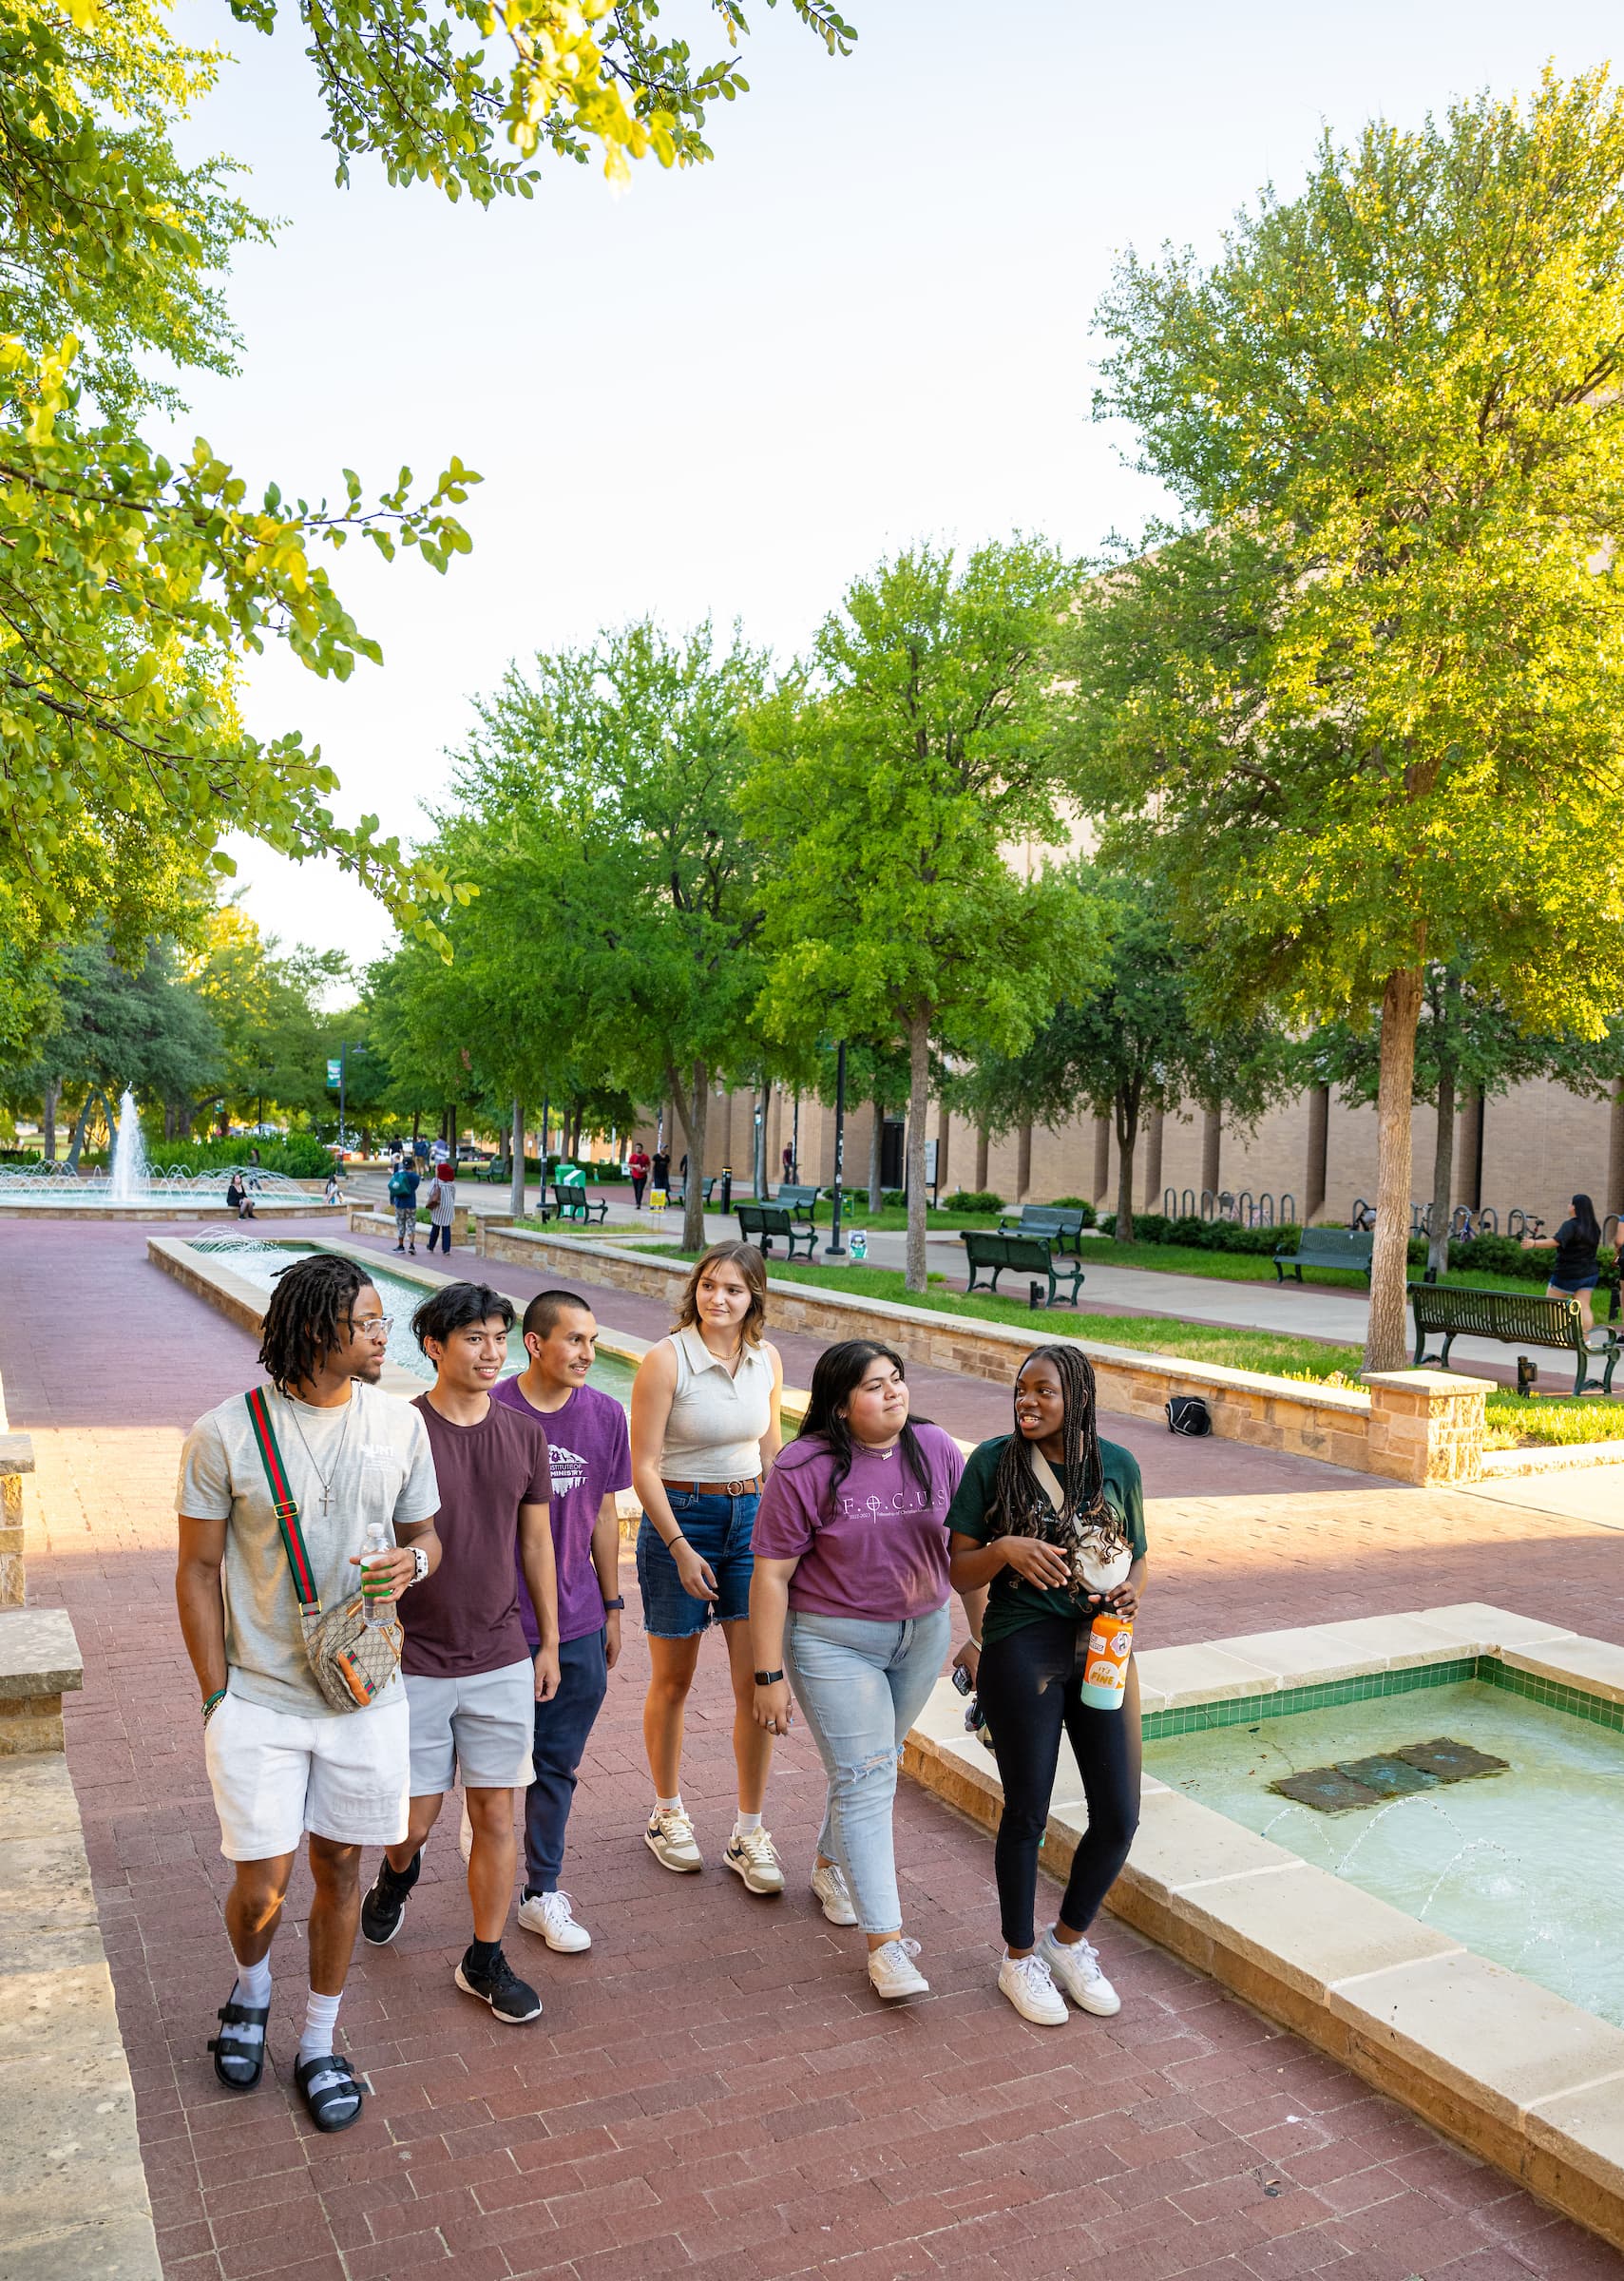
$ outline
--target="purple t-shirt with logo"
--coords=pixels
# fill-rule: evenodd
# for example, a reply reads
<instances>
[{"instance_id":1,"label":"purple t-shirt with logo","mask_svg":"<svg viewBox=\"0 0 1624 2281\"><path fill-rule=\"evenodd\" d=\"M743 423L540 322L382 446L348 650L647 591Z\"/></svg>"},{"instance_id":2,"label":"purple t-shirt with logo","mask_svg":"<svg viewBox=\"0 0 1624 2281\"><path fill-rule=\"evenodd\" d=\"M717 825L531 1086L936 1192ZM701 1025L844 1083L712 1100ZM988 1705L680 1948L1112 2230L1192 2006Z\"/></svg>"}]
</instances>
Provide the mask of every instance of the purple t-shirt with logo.
<instances>
[{"instance_id":1,"label":"purple t-shirt with logo","mask_svg":"<svg viewBox=\"0 0 1624 2281\"><path fill-rule=\"evenodd\" d=\"M899 1445L881 1452L853 1444L852 1463L830 1510L829 1491L835 1466L834 1453L821 1438L793 1441L780 1451L763 1492L752 1540L757 1557L799 1560L789 1588L789 1605L798 1612L879 1621L910 1621L940 1609L949 1597L946 1513L964 1470L965 1460L952 1437L931 1424L920 1424L915 1429L931 1482L927 1492L917 1483Z\"/></svg>"},{"instance_id":2,"label":"purple t-shirt with logo","mask_svg":"<svg viewBox=\"0 0 1624 2281\"><path fill-rule=\"evenodd\" d=\"M543 1413L528 1403L515 1376L499 1383L492 1397L541 1424L546 1430L551 1479L550 1521L557 1567L560 1640L564 1643L601 1630L604 1620L602 1597L591 1556L591 1539L603 1495L631 1486L631 1467L626 1412L618 1402L592 1386L578 1387L559 1409ZM532 1604L521 1571L518 1585L519 1609L526 1639L533 1649L540 1639Z\"/></svg>"}]
</instances>

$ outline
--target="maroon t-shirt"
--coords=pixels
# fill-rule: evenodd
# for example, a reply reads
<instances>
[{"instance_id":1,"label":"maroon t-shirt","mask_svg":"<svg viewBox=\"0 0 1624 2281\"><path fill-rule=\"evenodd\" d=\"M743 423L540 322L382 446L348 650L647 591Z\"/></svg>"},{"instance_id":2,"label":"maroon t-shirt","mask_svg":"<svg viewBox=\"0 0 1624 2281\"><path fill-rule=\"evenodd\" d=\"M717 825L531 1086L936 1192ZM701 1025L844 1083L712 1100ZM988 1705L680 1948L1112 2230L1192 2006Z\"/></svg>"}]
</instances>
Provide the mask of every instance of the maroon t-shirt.
<instances>
[{"instance_id":1,"label":"maroon t-shirt","mask_svg":"<svg viewBox=\"0 0 1624 2281\"><path fill-rule=\"evenodd\" d=\"M499 1670L525 1659L529 1652L518 1603L515 1558L520 1505L549 1504L551 1489L545 1420L492 1401L486 1418L478 1426L463 1427L442 1418L426 1394L414 1401L425 1421L441 1495L436 1528L443 1553L437 1572L404 1594L400 1606L405 1638L403 1670L412 1676L453 1679Z\"/></svg>"}]
</instances>

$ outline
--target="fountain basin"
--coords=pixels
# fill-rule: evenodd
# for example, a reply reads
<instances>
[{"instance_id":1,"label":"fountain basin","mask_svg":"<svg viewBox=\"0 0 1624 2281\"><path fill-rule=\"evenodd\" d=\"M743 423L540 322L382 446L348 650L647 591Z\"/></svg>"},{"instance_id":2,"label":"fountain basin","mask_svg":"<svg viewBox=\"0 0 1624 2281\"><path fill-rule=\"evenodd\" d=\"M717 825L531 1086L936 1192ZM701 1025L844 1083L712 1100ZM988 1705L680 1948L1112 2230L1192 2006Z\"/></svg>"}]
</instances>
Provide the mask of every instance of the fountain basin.
<instances>
[{"instance_id":1,"label":"fountain basin","mask_svg":"<svg viewBox=\"0 0 1624 2281\"><path fill-rule=\"evenodd\" d=\"M113 1201L104 1188L76 1195L66 1180L48 1184L56 1192L26 1197L0 1192L0 1219L84 1220L161 1223L185 1223L207 1220L238 1224L236 1211L226 1206L222 1198L177 1195L167 1201L160 1190L134 1201ZM329 1203L301 1192L295 1196L259 1196L256 1198L257 1215L262 1220L286 1220L294 1218L346 1219L349 1204Z\"/></svg>"},{"instance_id":2,"label":"fountain basin","mask_svg":"<svg viewBox=\"0 0 1624 2281\"><path fill-rule=\"evenodd\" d=\"M1254 1824L1273 1818L1247 1767L1303 1717L1289 1749L1304 1767L1404 1737L1435 1736L1480 1716L1481 1696L1515 1714L1505 1738L1562 1759L1562 1774L1525 1769L1529 1780L1568 1780L1584 1762L1584 1808L1570 1793L1554 1851L1527 1858L1531 1875L1555 1883L1576 1869L1598 1817L1617 1832L1616 1783L1624 1759L1624 1651L1507 1610L1473 1603L1145 1652L1139 1658L1147 1743L1141 1825L1128 1862L1107 1907L1617 2246L1624 2246L1624 2027L1592 2007L1614 2002L1610 1987L1587 1982L1582 2004L1474 1946L1495 1927L1420 1916L1298 1851ZM924 1786L991 1829L1003 1802L994 1760L963 1727L963 1703L944 1680L906 1742L905 1766ZM1063 1750L1042 1859L1062 1876L1088 1818L1076 1765ZM1345 1855L1368 1814L1346 1813L1313 1842ZM1604 1926L1616 1915L1616 1877L1607 1880ZM1168 1775L1224 1797L1223 1812ZM1493 1792L1504 1774L1448 1792ZM1431 1883L1407 1897L1427 1907Z\"/></svg>"}]
</instances>

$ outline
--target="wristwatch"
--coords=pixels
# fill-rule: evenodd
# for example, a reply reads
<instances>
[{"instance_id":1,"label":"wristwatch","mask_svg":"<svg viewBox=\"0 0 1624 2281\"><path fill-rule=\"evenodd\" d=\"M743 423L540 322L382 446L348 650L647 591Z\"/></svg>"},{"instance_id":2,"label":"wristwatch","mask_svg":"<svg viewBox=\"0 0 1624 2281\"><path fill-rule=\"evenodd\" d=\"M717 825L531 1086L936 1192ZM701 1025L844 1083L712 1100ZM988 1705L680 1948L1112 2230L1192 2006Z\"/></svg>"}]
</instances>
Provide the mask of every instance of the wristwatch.
<instances>
[{"instance_id":1,"label":"wristwatch","mask_svg":"<svg viewBox=\"0 0 1624 2281\"><path fill-rule=\"evenodd\" d=\"M602 1601L605 1613L623 1610L626 1603L622 1595Z\"/></svg>"},{"instance_id":2,"label":"wristwatch","mask_svg":"<svg viewBox=\"0 0 1624 2281\"><path fill-rule=\"evenodd\" d=\"M758 1686L770 1686L781 1682L785 1676L783 1669L765 1671L755 1671L754 1676L755 1683Z\"/></svg>"},{"instance_id":3,"label":"wristwatch","mask_svg":"<svg viewBox=\"0 0 1624 2281\"><path fill-rule=\"evenodd\" d=\"M414 1562L414 1573L411 1581L413 1584L422 1582L429 1576L429 1558L426 1548L415 1545L411 1547Z\"/></svg>"}]
</instances>

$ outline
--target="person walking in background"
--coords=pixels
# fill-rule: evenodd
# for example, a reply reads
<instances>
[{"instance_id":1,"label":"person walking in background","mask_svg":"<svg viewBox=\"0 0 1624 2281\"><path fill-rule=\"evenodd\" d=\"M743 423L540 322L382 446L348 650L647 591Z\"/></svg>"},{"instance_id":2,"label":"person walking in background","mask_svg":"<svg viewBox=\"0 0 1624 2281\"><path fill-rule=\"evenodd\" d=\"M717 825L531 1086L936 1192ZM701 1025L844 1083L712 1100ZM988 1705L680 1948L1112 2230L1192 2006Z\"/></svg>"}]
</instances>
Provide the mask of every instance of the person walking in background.
<instances>
[{"instance_id":1,"label":"person walking in background","mask_svg":"<svg viewBox=\"0 0 1624 2281\"><path fill-rule=\"evenodd\" d=\"M415 1255L415 1236L419 1177L411 1156L401 1154L388 1184L388 1194L394 1211L397 1238L395 1252L407 1251L411 1256Z\"/></svg>"},{"instance_id":2,"label":"person walking in background","mask_svg":"<svg viewBox=\"0 0 1624 2281\"><path fill-rule=\"evenodd\" d=\"M307 1840L315 1890L306 1933L310 1990L294 2078L316 2129L333 2134L359 2118L363 2090L334 2039L359 1909L361 1847L396 1841L406 1831L410 1762L407 1696L394 1672L353 1710L337 1711L315 1676L296 1575L303 1573L321 1609L338 1612L353 1596L368 1521L391 1525L396 1547L367 1566L367 1597L389 1601L433 1575L441 1555L433 1521L441 1500L425 1424L411 1406L378 1390L390 1322L361 1267L340 1254L316 1254L280 1272L266 1310L258 1359L274 1388L233 1398L197 1421L184 1444L179 1479L177 1599L182 1633L202 1696L204 1756L233 1884L223 1910L237 1975L211 2047L217 2080L233 2090L253 2089L263 2073L272 1988L270 1953L300 1845Z\"/></svg>"},{"instance_id":3,"label":"person walking in background","mask_svg":"<svg viewBox=\"0 0 1624 2281\"><path fill-rule=\"evenodd\" d=\"M914 1963L920 1944L906 1938L894 1860L892 1815L902 1744L939 1676L949 1639L946 1516L965 1466L956 1442L928 1421L911 1422L902 1358L881 1343L853 1339L826 1350L815 1366L806 1419L797 1437L782 1451L767 1482L754 1533L751 1635L755 1674L755 1716L772 1735L789 1731L791 1689L813 1736L828 1776L827 1799L811 1884L831 1924L859 1926L868 1940L868 1976L877 1995L891 2000L927 1993L928 1984ZM960 1658L972 1663L985 1593L972 1588L965 1600L972 1645Z\"/></svg>"},{"instance_id":4,"label":"person walking in background","mask_svg":"<svg viewBox=\"0 0 1624 2281\"><path fill-rule=\"evenodd\" d=\"M626 1414L620 1402L586 1382L595 1358L598 1327L590 1306L575 1293L554 1289L530 1299L522 1323L527 1368L498 1386L493 1399L538 1420L547 1435L551 1493L549 1515L557 1573L559 1684L556 1694L535 1704L531 1782L525 1796L525 1882L517 1917L557 1952L581 1952L591 1946L589 1931L575 1919L569 1895L559 1889L568 1820L582 1758L621 1652L622 1599L619 1580L620 1541L617 1493L630 1486L632 1476ZM521 1576L520 1614L532 1647L540 1642L534 1614Z\"/></svg>"},{"instance_id":5,"label":"person walking in background","mask_svg":"<svg viewBox=\"0 0 1624 2281\"><path fill-rule=\"evenodd\" d=\"M726 1643L736 1707L733 1733L739 1809L723 1858L753 1893L774 1894L783 1890L783 1872L762 1817L773 1738L755 1717L755 1683L749 1631L752 1541L765 1472L780 1447L781 1360L765 1338L766 1272L760 1252L739 1241L712 1246L697 1263L684 1287L672 1334L647 1351L634 1381L630 1425L633 1480L642 1506L636 1556L652 1668L642 1727L656 1795L644 1840L662 1865L676 1871L697 1872L704 1863L681 1797L679 1774L685 1708L705 1630L719 1623Z\"/></svg>"},{"instance_id":6,"label":"person walking in background","mask_svg":"<svg viewBox=\"0 0 1624 2281\"><path fill-rule=\"evenodd\" d=\"M640 1142L633 1144L628 1160L628 1173L634 1196L634 1209L641 1210L644 1190L653 1161Z\"/></svg>"},{"instance_id":7,"label":"person walking in background","mask_svg":"<svg viewBox=\"0 0 1624 2281\"><path fill-rule=\"evenodd\" d=\"M793 1183L794 1179L794 1158L793 1144L787 1141L783 1146L781 1160L781 1179L784 1183Z\"/></svg>"},{"instance_id":8,"label":"person walking in background","mask_svg":"<svg viewBox=\"0 0 1624 2281\"><path fill-rule=\"evenodd\" d=\"M971 1455L948 1516L951 1581L963 1594L988 1585L976 1685L1004 1791L994 1862L1004 1943L998 1985L1022 2016L1041 2025L1066 2022L1065 1996L1090 2013L1109 2017L1121 2007L1085 1934L1127 1857L1138 1817L1141 1754L1138 1679L1131 1658L1120 1708L1096 1709L1080 1694L1092 1617L1104 1605L1131 1623L1143 1587L1146 1549L1140 1473L1131 1451L1099 1437L1093 1368L1076 1348L1056 1345L1035 1349L1016 1376L1014 1434L981 1444ZM1087 1801L1087 1829L1078 1845L1057 1921L1037 1946L1034 1922L1039 1849L1044 1836L1062 1732L1072 1744Z\"/></svg>"},{"instance_id":9,"label":"person walking in background","mask_svg":"<svg viewBox=\"0 0 1624 2281\"><path fill-rule=\"evenodd\" d=\"M423 1847L440 1813L445 1794L460 1773L472 1838L467 1869L473 1937L454 1970L455 1985L487 2003L498 2022L522 2024L540 2017L542 2001L510 1966L501 1946L516 1872L512 1792L528 1782L535 1709L558 1691L558 1620L546 1431L538 1418L492 1401L514 1315L510 1301L486 1285L452 1281L436 1290L412 1315L412 1333L436 1372L434 1386L417 1399L440 1481L440 1538L452 1556L408 1609L403 1663L410 1714L411 1795L408 1830L389 1848L360 1911L363 1935L374 1946L393 1941L421 1869ZM525 1580L540 1642L531 1652L518 1608L518 1574Z\"/></svg>"},{"instance_id":10,"label":"person walking in background","mask_svg":"<svg viewBox=\"0 0 1624 2281\"><path fill-rule=\"evenodd\" d=\"M448 1161L442 1160L438 1164L425 1198L430 1217L429 1252L435 1252L437 1239L443 1253L449 1257L455 1205L455 1167Z\"/></svg>"},{"instance_id":11,"label":"person walking in background","mask_svg":"<svg viewBox=\"0 0 1624 2281\"><path fill-rule=\"evenodd\" d=\"M670 1154L668 1148L657 1145L652 1158L652 1185L655 1190L669 1194L670 1177Z\"/></svg>"},{"instance_id":12,"label":"person walking in background","mask_svg":"<svg viewBox=\"0 0 1624 2281\"><path fill-rule=\"evenodd\" d=\"M1587 1339L1593 1330L1593 1295L1600 1277L1597 1257L1602 1234L1591 1197L1579 1192L1571 1198L1571 1217L1563 1221L1553 1237L1521 1237L1523 1251L1554 1251L1555 1257L1547 1289L1548 1297L1578 1299L1582 1330ZM1624 1246L1619 1255L1624 1262Z\"/></svg>"}]
</instances>

